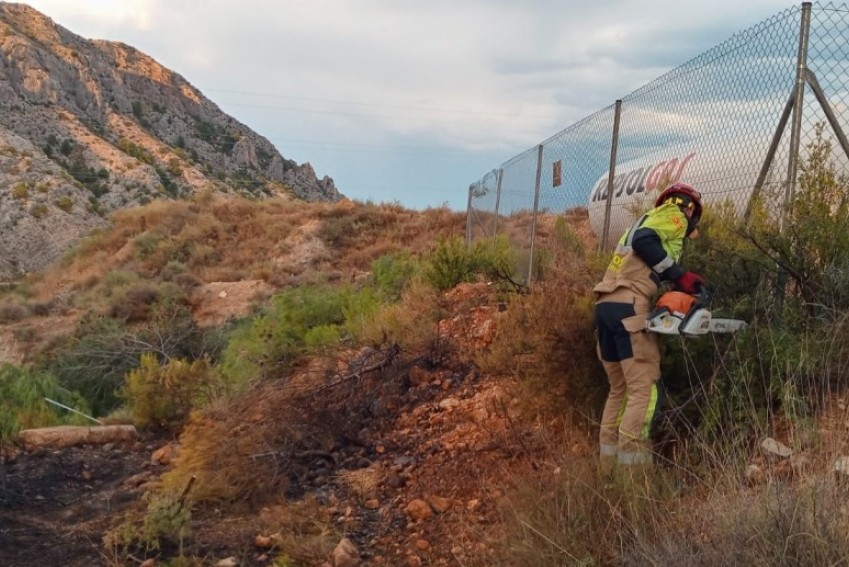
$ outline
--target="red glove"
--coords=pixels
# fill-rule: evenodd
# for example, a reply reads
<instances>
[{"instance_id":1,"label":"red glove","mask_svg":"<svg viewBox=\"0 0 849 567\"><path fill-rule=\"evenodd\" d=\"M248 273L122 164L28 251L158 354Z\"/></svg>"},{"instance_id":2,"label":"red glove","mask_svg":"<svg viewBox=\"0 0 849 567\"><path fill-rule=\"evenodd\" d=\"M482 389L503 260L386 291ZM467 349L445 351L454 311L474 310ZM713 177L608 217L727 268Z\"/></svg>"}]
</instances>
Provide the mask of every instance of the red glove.
<instances>
[{"instance_id":1,"label":"red glove","mask_svg":"<svg viewBox=\"0 0 849 567\"><path fill-rule=\"evenodd\" d=\"M705 285L705 279L700 275L693 272L685 272L675 283L675 288L676 290L691 294L696 294L700 292L698 288Z\"/></svg>"}]
</instances>

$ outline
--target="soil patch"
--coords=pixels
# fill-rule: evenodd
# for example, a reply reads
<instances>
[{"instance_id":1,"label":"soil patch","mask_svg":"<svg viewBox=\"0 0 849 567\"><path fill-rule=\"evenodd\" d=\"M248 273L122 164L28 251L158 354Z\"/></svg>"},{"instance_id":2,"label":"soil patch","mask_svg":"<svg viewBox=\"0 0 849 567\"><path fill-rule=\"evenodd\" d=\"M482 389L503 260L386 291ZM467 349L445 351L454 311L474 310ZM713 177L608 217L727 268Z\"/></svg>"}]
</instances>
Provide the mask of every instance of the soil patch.
<instances>
[{"instance_id":1,"label":"soil patch","mask_svg":"<svg viewBox=\"0 0 849 567\"><path fill-rule=\"evenodd\" d=\"M17 454L0 466L0 565L8 567L42 565L87 566L104 564L101 539L115 517L140 497L139 487L125 481L149 467L149 451L143 444L125 445L86 446Z\"/></svg>"}]
</instances>

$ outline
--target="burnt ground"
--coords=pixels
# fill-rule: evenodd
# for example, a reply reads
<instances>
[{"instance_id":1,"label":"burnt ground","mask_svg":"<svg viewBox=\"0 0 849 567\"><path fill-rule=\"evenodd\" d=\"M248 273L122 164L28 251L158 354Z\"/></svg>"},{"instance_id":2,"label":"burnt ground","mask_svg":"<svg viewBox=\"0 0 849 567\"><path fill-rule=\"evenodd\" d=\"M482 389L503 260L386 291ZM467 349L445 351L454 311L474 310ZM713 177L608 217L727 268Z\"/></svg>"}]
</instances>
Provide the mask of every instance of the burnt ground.
<instances>
[{"instance_id":1,"label":"burnt ground","mask_svg":"<svg viewBox=\"0 0 849 567\"><path fill-rule=\"evenodd\" d=\"M249 497L233 503L195 505L191 514L191 532L179 545L161 538L159 550L121 550L121 557L106 555L103 536L130 517L144 514L148 487L169 467L152 463L151 453L168 442L163 439L145 439L138 443L20 452L0 470L0 567L55 565L70 566L135 565L152 558L159 564L181 555L207 566L232 556L242 566L269 566L283 553L297 559L299 565L324 566L341 536L354 541L362 565L413 566L445 565L471 567L496 565L501 530L500 502L509 483L547 465L547 446L536 437L532 420L524 418L508 377L487 376L470 364L449 357L431 365L424 363L377 370L352 382L322 390L312 402L300 404L325 428L305 429L300 441L329 437L328 445L289 447L277 433L295 427L293 408L280 404L290 396L289 383L270 384L212 421L224 439L233 437L241 423L277 442L246 461L245 475L267 487L253 503ZM494 312L475 308L467 318L455 318L447 333L474 339ZM585 443L575 443L571 451L578 459L589 451ZM236 453L221 455L243 466ZM264 546L256 543L261 537L271 541ZM315 413L320 406L333 411ZM270 481L283 476L285 483Z\"/></svg>"},{"instance_id":2,"label":"burnt ground","mask_svg":"<svg viewBox=\"0 0 849 567\"><path fill-rule=\"evenodd\" d=\"M493 491L527 455L494 403L503 394L497 384L465 369L428 371L424 382L411 388L401 397L402 407L393 418L372 421L366 446L339 446L332 451L338 467L319 459L303 463L303 471L292 475L286 498L299 515L317 513L299 506L312 500L320 503L318 510L339 528L332 545L344 534L357 544L363 565L490 565L482 540L498 518ZM163 542L163 548L109 557L102 539L132 512L146 508L145 491L168 467L151 463L151 453L166 441L148 440L135 443L19 452L2 465L0 492L0 567L136 565L151 557L163 561L181 554L174 542ZM255 547L256 535L271 533L262 528L288 512L278 506L229 508L198 506L192 512L192 532L181 551L205 565L233 556L244 566L273 564L275 552ZM424 520L411 520L406 507L415 499L429 501L437 496L445 509ZM301 564L322 565L328 556L323 554ZM286 467L295 472L295 462Z\"/></svg>"},{"instance_id":3,"label":"burnt ground","mask_svg":"<svg viewBox=\"0 0 849 567\"><path fill-rule=\"evenodd\" d=\"M0 564L9 567L42 565L87 566L104 564L107 560L102 554L102 535L120 513L140 497L141 493L131 478L149 469L150 452L145 444L72 447L59 450L39 450L29 453L19 453L7 459L0 467Z\"/></svg>"}]
</instances>

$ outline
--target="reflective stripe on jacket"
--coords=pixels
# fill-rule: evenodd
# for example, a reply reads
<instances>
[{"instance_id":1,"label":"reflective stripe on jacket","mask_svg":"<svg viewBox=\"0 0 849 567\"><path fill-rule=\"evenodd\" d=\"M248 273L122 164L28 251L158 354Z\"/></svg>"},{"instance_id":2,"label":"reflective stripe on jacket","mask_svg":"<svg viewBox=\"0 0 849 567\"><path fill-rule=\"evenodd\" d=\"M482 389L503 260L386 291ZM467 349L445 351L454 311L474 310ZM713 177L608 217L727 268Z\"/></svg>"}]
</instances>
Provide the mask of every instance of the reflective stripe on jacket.
<instances>
[{"instance_id":1,"label":"reflective stripe on jacket","mask_svg":"<svg viewBox=\"0 0 849 567\"><path fill-rule=\"evenodd\" d=\"M621 238L602 280L593 290L598 297L624 287L649 299L656 293L659 282L665 280L674 281L683 274L683 270L678 264L687 230L687 217L678 206L670 203L656 207L641 217Z\"/></svg>"}]
</instances>

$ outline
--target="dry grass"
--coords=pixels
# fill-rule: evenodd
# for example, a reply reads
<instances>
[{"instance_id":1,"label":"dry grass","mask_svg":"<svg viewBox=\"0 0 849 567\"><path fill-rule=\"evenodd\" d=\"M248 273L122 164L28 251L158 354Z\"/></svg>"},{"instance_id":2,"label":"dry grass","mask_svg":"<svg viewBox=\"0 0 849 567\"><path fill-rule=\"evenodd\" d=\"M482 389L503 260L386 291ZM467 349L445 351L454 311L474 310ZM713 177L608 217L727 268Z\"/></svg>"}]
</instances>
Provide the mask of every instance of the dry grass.
<instances>
[{"instance_id":1,"label":"dry grass","mask_svg":"<svg viewBox=\"0 0 849 567\"><path fill-rule=\"evenodd\" d=\"M366 468L346 471L341 471L337 476L342 483L346 486L349 492L361 499L371 498L375 496L379 487L384 480L385 475L378 466L371 466Z\"/></svg>"},{"instance_id":2,"label":"dry grass","mask_svg":"<svg viewBox=\"0 0 849 567\"><path fill-rule=\"evenodd\" d=\"M362 353L347 353L338 360L328 351L313 364L305 364L288 379L262 383L232 399L222 399L194 415L181 436L182 449L172 470L163 476L161 490L166 493L178 492L193 476L197 479L191 495L196 501L246 501L256 504L278 501L290 493L300 493L307 476L319 461L330 470L342 466L333 455L351 439L355 439L377 402L385 404L402 389L402 381L392 363L398 350L382 352L366 348ZM370 476L366 473L352 473L346 478L352 490L366 490ZM294 478L299 486L290 485Z\"/></svg>"},{"instance_id":3,"label":"dry grass","mask_svg":"<svg viewBox=\"0 0 849 567\"><path fill-rule=\"evenodd\" d=\"M528 294L513 296L508 303L506 312L499 322L499 332L489 350L478 357L478 362L485 371L515 375L523 386L521 397L528 405L556 415L562 415L565 408L576 408L585 415L585 421L591 421L593 409L599 406L606 380L596 357L594 332L594 298L591 291L601 275L600 260L594 253L595 243L590 235L586 215L579 212L559 220L546 218L539 224L540 256L545 259L538 270L538 280Z\"/></svg>"},{"instance_id":4,"label":"dry grass","mask_svg":"<svg viewBox=\"0 0 849 567\"><path fill-rule=\"evenodd\" d=\"M62 262L7 289L0 297L0 322L27 322L46 313L27 306L47 306L48 315L62 314L69 309L115 317L132 324L144 324L156 311L154 303L170 300L182 303L202 284L260 279L269 284L271 292L314 283L347 283L361 281L375 260L388 253L408 250L414 257L430 252L440 236L463 235L466 214L442 208L414 211L395 205L376 205L345 201L333 204L274 199L258 201L201 194L191 201L156 201L145 206L120 211L113 216L111 228L97 232L78 244ZM415 325L398 323L406 315L398 313L389 326L413 328L413 338L426 340ZM151 294L141 294L140 286L157 289L158 300ZM9 360L22 358L25 353L11 353ZM175 285L163 288L162 282Z\"/></svg>"},{"instance_id":5,"label":"dry grass","mask_svg":"<svg viewBox=\"0 0 849 567\"><path fill-rule=\"evenodd\" d=\"M818 465L803 467L799 473L788 475L782 464L774 461L762 481L752 483L744 473L746 454L729 460L740 465L728 467L726 458L721 463L703 459L699 465L656 466L647 476L599 470L597 460L564 453L562 443L549 441L547 465L509 486L501 508L505 536L495 565L525 566L594 565L686 565L691 566L778 565L843 565L849 552L849 508L844 504L846 484L833 476L827 463L833 461L833 451L806 453Z\"/></svg>"},{"instance_id":6,"label":"dry grass","mask_svg":"<svg viewBox=\"0 0 849 567\"><path fill-rule=\"evenodd\" d=\"M362 204L349 201L332 204L316 204L278 199L259 201L218 197L204 194L192 201L156 201L143 207L119 211L113 217L112 227L91 236L79 244L61 265L31 277L29 282L34 298L45 301L57 296L89 291L89 300L103 293L105 273L115 270L132 272L147 280L162 278L167 266L179 263L200 282L229 281L259 277L273 284L305 283L305 278L323 278L322 273L336 271L341 278L354 278L380 256L403 249L415 255L429 252L440 235L463 235L466 214L445 209L430 209L420 212L405 209L397 205ZM294 258L293 248L301 255Z\"/></svg>"},{"instance_id":7,"label":"dry grass","mask_svg":"<svg viewBox=\"0 0 849 567\"><path fill-rule=\"evenodd\" d=\"M332 518L326 507L312 497L308 497L303 500L264 508L260 513L260 520L263 531L271 541L273 554L301 564L313 565L320 564L327 558L342 536L333 524Z\"/></svg>"},{"instance_id":8,"label":"dry grass","mask_svg":"<svg viewBox=\"0 0 849 567\"><path fill-rule=\"evenodd\" d=\"M377 347L389 344L397 344L404 353L432 353L442 348L442 342L439 337L438 324L445 312L440 303L440 297L434 290L420 281L415 281L403 292L400 302L382 307L370 320L364 322L358 333L360 339L365 344Z\"/></svg>"},{"instance_id":9,"label":"dry grass","mask_svg":"<svg viewBox=\"0 0 849 567\"><path fill-rule=\"evenodd\" d=\"M234 403L223 400L193 416L181 435L181 451L172 470L162 477L162 492L178 493L193 476L197 478L191 497L197 501L224 501L244 499L258 504L282 499L290 485L286 472L297 452L308 450L327 450L327 443L332 443L332 439L302 422L304 415L291 398L291 393L281 388L260 387L262 394L246 396ZM277 412L287 416L283 420Z\"/></svg>"}]
</instances>

